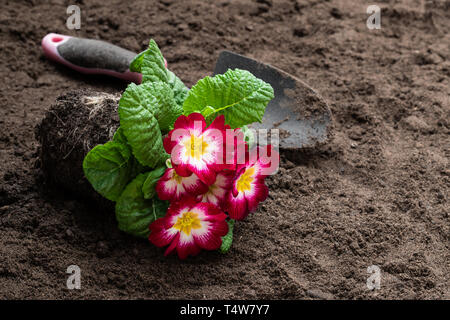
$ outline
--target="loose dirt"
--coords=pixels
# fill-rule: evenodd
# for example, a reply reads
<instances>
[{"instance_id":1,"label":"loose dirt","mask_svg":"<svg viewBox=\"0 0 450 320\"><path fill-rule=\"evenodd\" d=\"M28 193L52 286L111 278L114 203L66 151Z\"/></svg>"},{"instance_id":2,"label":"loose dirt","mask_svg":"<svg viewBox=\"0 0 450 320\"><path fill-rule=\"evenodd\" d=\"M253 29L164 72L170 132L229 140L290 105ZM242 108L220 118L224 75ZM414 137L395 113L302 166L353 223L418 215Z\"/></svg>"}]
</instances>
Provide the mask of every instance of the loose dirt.
<instances>
[{"instance_id":1,"label":"loose dirt","mask_svg":"<svg viewBox=\"0 0 450 320\"><path fill-rule=\"evenodd\" d=\"M450 89L450 1L381 1L381 30L369 30L366 25L368 2L347 0L171 1L78 1L82 14L80 31L70 31L65 27L67 2L5 1L0 4L0 102L0 298L113 299L148 298L349 299L450 299L449 143ZM84 76L48 61L40 50L40 39L51 32L102 39L136 52L145 49L149 39L154 38L162 49L170 68L189 86L212 71L220 49L228 49L267 62L296 76L318 91L330 104L335 122L334 140L319 149L301 153L283 154L280 172L269 179L270 197L249 219L236 225L234 246L227 255L206 251L196 258L181 262L175 257L164 258L162 250L119 232L114 215L77 199L76 195L44 182L38 161L39 149L34 130L57 97L74 89L88 89L115 94L122 92L126 84L104 77ZM66 290L67 266L77 264L82 272L82 290ZM381 289L373 291L366 289L367 269L371 264L381 267Z\"/></svg>"}]
</instances>

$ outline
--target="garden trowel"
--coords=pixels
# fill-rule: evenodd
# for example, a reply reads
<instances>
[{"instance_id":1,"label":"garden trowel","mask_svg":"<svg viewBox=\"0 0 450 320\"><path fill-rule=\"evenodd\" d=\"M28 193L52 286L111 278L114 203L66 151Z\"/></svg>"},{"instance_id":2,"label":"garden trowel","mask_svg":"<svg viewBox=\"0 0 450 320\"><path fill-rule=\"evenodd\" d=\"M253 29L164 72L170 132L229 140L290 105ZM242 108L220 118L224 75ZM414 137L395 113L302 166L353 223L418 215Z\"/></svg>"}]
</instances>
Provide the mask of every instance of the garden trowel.
<instances>
[{"instance_id":1,"label":"garden trowel","mask_svg":"<svg viewBox=\"0 0 450 320\"><path fill-rule=\"evenodd\" d=\"M237 68L247 70L257 77L271 84L274 90L275 97L267 106L262 123L255 123L250 126L255 129L278 129L280 148L294 150L314 147L327 141L331 134L332 120L330 109L324 99L315 91L301 80L277 68L238 54L228 51L221 51L214 70L214 75L224 73L229 69ZM104 74L139 83L142 79L141 74L129 71L129 66L136 53L100 40L86 39L51 33L43 38L42 43L43 50L47 57L80 72L90 74Z\"/></svg>"},{"instance_id":2,"label":"garden trowel","mask_svg":"<svg viewBox=\"0 0 450 320\"><path fill-rule=\"evenodd\" d=\"M221 51L214 70L214 75L224 73L229 69L237 68L247 70L257 77L270 84L274 90L274 98L269 103L265 111L262 123L256 123L252 124L252 128L259 129L279 129L279 141L281 149L288 149L311 148L327 141L331 133L331 112L325 100L315 91L305 83L299 79L277 68L238 54L228 51Z\"/></svg>"}]
</instances>

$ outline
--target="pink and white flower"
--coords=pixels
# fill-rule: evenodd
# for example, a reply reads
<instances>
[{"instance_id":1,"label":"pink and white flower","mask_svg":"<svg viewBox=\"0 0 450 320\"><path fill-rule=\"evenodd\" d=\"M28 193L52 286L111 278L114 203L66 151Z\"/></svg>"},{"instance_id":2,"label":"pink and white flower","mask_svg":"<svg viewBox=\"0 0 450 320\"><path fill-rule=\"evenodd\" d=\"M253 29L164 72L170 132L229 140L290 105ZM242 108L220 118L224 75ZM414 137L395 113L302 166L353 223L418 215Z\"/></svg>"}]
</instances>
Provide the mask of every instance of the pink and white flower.
<instances>
[{"instance_id":1,"label":"pink and white flower","mask_svg":"<svg viewBox=\"0 0 450 320\"><path fill-rule=\"evenodd\" d=\"M197 199L198 201L211 203L225 210L225 202L227 194L231 187L233 180L235 172L229 170L225 170L220 172L216 176L216 180L213 184L209 186L206 192L198 196Z\"/></svg>"},{"instance_id":2,"label":"pink and white flower","mask_svg":"<svg viewBox=\"0 0 450 320\"><path fill-rule=\"evenodd\" d=\"M165 256L176 250L180 259L185 259L188 255L196 256L202 249L209 250L215 250L221 247L222 242L221 238L227 234L228 230L228 225L226 221L227 215L218 207L209 203L197 203L194 199L190 198L182 201L172 203L168 209L166 216L155 220L150 226L150 232L149 241L159 247L168 246L165 252Z\"/></svg>"},{"instance_id":3,"label":"pink and white flower","mask_svg":"<svg viewBox=\"0 0 450 320\"><path fill-rule=\"evenodd\" d=\"M193 196L202 194L208 191L208 186L203 183L194 173L186 177L181 176L176 173L175 169L171 168L168 168L163 175L159 180L156 185L156 191L160 199L163 200L177 201L185 197Z\"/></svg>"},{"instance_id":4,"label":"pink and white flower","mask_svg":"<svg viewBox=\"0 0 450 320\"><path fill-rule=\"evenodd\" d=\"M245 218L249 213L255 211L259 203L265 200L268 195L268 188L264 182L265 177L273 172L272 168L278 169L279 157L277 152L273 150L271 146L263 147L254 148L249 154L245 163L237 166L236 175L232 184L231 191L228 193L226 201L227 209L231 219L241 220Z\"/></svg>"},{"instance_id":5,"label":"pink and white flower","mask_svg":"<svg viewBox=\"0 0 450 320\"><path fill-rule=\"evenodd\" d=\"M223 115L219 116L207 127L203 115L197 113L193 113L188 116L181 115L175 122L173 129L164 140L164 147L167 153L171 154L171 162L177 173L181 176L188 176L194 172L205 184L210 185L214 183L216 179L216 173L231 166L225 163L227 150L226 146L226 129L230 127L225 125L225 120Z\"/></svg>"}]
</instances>

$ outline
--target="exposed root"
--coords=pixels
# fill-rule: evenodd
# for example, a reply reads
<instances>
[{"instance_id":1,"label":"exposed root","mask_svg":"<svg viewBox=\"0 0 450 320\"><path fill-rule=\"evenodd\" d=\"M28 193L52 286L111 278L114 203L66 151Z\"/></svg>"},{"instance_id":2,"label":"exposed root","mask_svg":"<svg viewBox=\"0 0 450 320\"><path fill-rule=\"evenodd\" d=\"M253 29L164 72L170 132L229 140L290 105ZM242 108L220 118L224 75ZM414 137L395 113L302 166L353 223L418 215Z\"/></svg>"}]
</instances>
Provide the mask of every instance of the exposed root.
<instances>
[{"instance_id":1,"label":"exposed root","mask_svg":"<svg viewBox=\"0 0 450 320\"><path fill-rule=\"evenodd\" d=\"M118 96L110 94L83 90L68 92L57 99L56 103L52 106L36 129L36 136L41 144L40 157L41 167L48 181L63 187L76 194L102 202L86 180L82 168L82 163L85 155L96 145L105 143L111 139L120 124L117 113Z\"/></svg>"}]
</instances>

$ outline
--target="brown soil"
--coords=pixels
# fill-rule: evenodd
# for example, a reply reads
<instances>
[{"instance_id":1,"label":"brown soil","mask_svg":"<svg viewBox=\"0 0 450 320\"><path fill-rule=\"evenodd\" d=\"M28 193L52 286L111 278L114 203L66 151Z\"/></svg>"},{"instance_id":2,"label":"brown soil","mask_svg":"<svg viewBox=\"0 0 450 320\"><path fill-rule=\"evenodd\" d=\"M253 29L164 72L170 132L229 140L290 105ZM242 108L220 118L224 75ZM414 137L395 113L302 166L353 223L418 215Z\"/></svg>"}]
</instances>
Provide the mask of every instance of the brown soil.
<instances>
[{"instance_id":1,"label":"brown soil","mask_svg":"<svg viewBox=\"0 0 450 320\"><path fill-rule=\"evenodd\" d=\"M38 173L43 176L42 182L50 187L61 187L74 195L89 201L114 209L110 202L105 199L95 191L84 176L82 165L84 157L94 146L105 143L111 139L119 126L119 119L117 109L120 96L89 90L75 90L63 94L57 98L55 103L48 111L36 128L36 138L39 143L39 159L35 166L40 169Z\"/></svg>"},{"instance_id":2,"label":"brown soil","mask_svg":"<svg viewBox=\"0 0 450 320\"><path fill-rule=\"evenodd\" d=\"M449 143L450 5L448 0L422 1L382 1L382 30L367 30L366 3L351 0L265 1L115 1L80 1L82 24L80 31L68 31L65 26L67 2L57 0L47 4L35 1L2 1L0 8L0 73L2 80L0 122L0 297L5 298L279 298L450 299ZM118 231L113 212L105 215L83 201L75 200L75 195L43 184L37 167L38 146L33 130L59 95L73 89L88 88L117 94L126 84L108 78L83 76L48 61L39 48L41 37L51 32L103 39L137 52L144 49L150 38L154 38L162 49L171 69L189 85L212 71L219 51L228 49L268 62L302 79L314 88L329 102L335 121L335 139L320 149L309 152L284 155L280 172L268 181L271 191L269 198L256 213L237 225L232 249L228 255L207 252L183 262L174 257L164 258L161 250ZM66 268L73 263L81 267L83 288L71 291L66 289ZM381 267L381 290L369 291L366 286L367 269L371 264Z\"/></svg>"}]
</instances>

